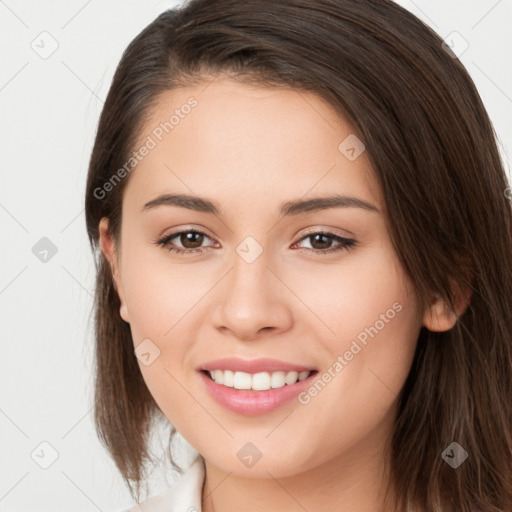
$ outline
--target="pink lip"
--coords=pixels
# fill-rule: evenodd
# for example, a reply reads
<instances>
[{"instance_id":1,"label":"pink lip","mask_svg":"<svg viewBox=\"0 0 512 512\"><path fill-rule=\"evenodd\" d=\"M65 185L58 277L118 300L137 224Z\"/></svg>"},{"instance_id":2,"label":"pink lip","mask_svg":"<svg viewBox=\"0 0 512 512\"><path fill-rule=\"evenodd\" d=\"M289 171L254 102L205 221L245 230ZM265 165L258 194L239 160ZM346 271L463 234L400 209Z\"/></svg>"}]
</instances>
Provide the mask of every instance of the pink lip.
<instances>
[{"instance_id":1,"label":"pink lip","mask_svg":"<svg viewBox=\"0 0 512 512\"><path fill-rule=\"evenodd\" d=\"M293 371L301 372L302 371L313 371L314 368L304 366L274 359L264 358L250 360L246 360L238 358L223 358L207 362L198 369L200 370L225 370L240 371L253 374L258 372Z\"/></svg>"},{"instance_id":2,"label":"pink lip","mask_svg":"<svg viewBox=\"0 0 512 512\"><path fill-rule=\"evenodd\" d=\"M217 402L229 410L233 412L250 416L259 415L273 411L297 395L311 384L312 380L317 374L316 372L311 374L308 378L291 385L286 385L280 388L272 389L265 391L239 390L218 384L214 381L204 372L199 372L200 377L203 381L208 391Z\"/></svg>"}]
</instances>

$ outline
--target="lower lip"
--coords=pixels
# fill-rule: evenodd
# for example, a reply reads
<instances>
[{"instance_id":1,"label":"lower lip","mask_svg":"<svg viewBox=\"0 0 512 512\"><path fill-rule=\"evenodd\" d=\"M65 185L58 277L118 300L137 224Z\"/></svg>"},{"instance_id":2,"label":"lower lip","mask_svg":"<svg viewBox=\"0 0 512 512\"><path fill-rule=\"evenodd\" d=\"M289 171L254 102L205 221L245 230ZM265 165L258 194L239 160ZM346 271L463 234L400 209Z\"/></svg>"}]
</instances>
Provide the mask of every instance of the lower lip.
<instances>
[{"instance_id":1,"label":"lower lip","mask_svg":"<svg viewBox=\"0 0 512 512\"><path fill-rule=\"evenodd\" d=\"M202 371L200 371L200 376L209 392L217 402L229 410L241 414L253 416L270 412L278 408L286 402L293 398L310 385L311 380L317 373L313 372L305 379L297 382L291 385L285 385L282 387L263 391L243 390L239 390L218 384Z\"/></svg>"}]
</instances>

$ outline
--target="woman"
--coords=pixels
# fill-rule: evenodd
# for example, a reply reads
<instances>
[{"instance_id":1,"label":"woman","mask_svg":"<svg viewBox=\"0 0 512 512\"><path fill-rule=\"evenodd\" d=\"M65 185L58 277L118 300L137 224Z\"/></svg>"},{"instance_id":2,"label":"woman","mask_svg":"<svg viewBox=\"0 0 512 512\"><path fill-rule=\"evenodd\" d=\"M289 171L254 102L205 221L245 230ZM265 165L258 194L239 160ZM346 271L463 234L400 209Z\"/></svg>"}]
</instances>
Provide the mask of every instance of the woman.
<instances>
[{"instance_id":1,"label":"woman","mask_svg":"<svg viewBox=\"0 0 512 512\"><path fill-rule=\"evenodd\" d=\"M195 0L161 15L134 39L121 58L102 113L90 163L86 195L87 232L97 256L96 317L96 429L138 502L150 455L147 442L155 420L164 419L199 453L191 468L167 493L149 500L136 510L243 511L270 510L433 511L512 510L512 317L512 219L508 185L489 118L466 70L440 38L410 13L388 0L277 0L271 1Z\"/></svg>"}]
</instances>

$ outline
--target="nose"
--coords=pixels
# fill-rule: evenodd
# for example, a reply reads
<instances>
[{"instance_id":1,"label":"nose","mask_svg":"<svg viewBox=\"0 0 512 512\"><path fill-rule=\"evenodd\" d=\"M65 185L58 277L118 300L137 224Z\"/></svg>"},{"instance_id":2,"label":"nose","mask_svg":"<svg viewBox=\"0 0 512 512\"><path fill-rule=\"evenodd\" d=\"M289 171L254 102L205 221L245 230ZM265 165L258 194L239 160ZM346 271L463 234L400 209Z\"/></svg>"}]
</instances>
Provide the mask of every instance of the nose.
<instances>
[{"instance_id":1,"label":"nose","mask_svg":"<svg viewBox=\"0 0 512 512\"><path fill-rule=\"evenodd\" d=\"M258 339L267 334L275 335L290 329L293 319L289 301L293 295L277 275L275 270L269 267L267 259L262 255L254 262L248 263L237 255L234 261L233 267L223 280L223 284L218 291L218 304L216 308L215 319L216 328L241 340L249 341Z\"/></svg>"}]
</instances>

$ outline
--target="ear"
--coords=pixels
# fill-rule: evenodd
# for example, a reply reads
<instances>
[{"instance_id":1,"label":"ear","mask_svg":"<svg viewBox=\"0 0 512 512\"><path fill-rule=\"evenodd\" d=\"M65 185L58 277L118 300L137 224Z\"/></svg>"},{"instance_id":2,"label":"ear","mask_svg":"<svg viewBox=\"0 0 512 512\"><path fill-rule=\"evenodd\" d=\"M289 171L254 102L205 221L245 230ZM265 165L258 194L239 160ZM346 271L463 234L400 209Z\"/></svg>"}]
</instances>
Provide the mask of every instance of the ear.
<instances>
[{"instance_id":1,"label":"ear","mask_svg":"<svg viewBox=\"0 0 512 512\"><path fill-rule=\"evenodd\" d=\"M105 217L101 219L99 226L99 242L101 250L108 262L110 266L113 282L121 303L120 310L120 316L124 321L129 323L128 309L125 301L122 283L118 256L115 247L114 241L109 230L109 219Z\"/></svg>"},{"instance_id":2,"label":"ear","mask_svg":"<svg viewBox=\"0 0 512 512\"><path fill-rule=\"evenodd\" d=\"M471 291L469 287L465 287L462 291L459 287L456 289L453 300L454 310L452 310L448 302L442 299L440 295L435 294L432 300L424 313L422 326L426 327L429 331L438 332L448 331L453 328L457 321L466 310L469 305L471 297Z\"/></svg>"}]
</instances>

